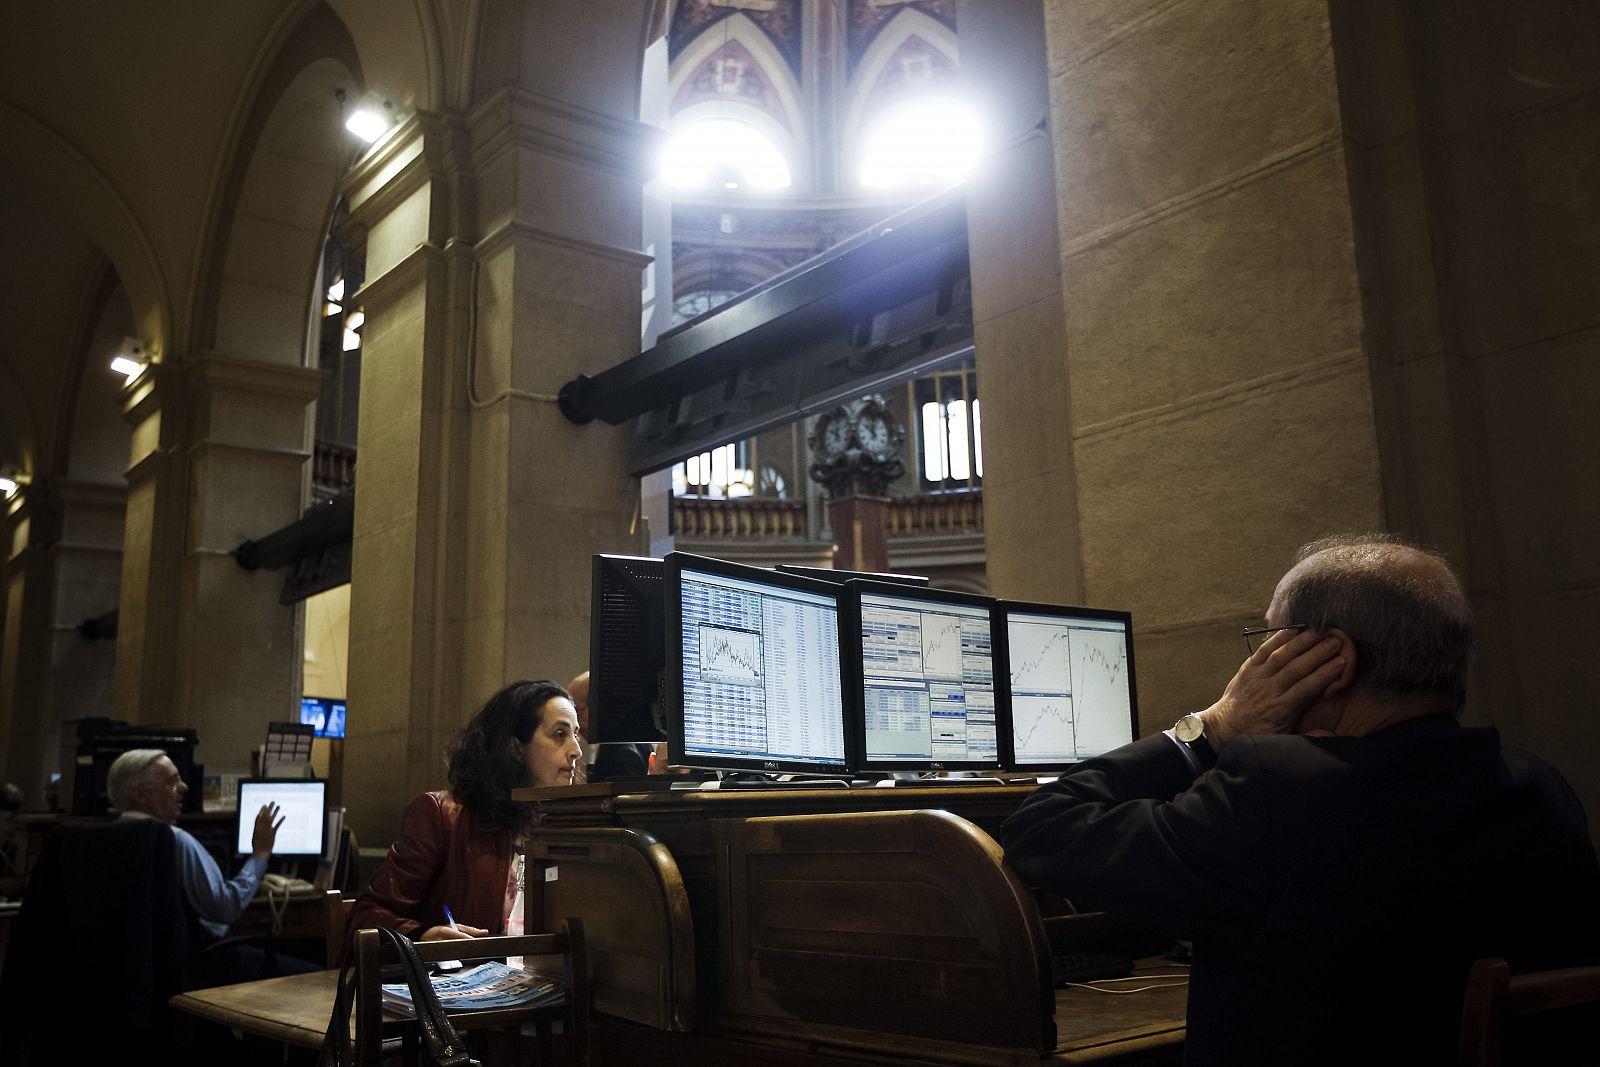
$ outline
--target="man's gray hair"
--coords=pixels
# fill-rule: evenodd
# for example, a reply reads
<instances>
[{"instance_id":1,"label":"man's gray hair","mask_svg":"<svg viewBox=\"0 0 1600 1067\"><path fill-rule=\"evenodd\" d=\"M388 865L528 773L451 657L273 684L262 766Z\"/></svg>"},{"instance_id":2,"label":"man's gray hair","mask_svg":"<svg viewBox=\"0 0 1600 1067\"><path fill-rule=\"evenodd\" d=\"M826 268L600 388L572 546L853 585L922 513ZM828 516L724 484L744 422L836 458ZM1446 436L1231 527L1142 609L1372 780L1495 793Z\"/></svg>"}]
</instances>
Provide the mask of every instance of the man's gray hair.
<instances>
[{"instance_id":1,"label":"man's gray hair","mask_svg":"<svg viewBox=\"0 0 1600 1067\"><path fill-rule=\"evenodd\" d=\"M107 773L107 790L112 804L120 811L130 811L135 800L135 792L152 774L153 765L168 754L161 749L134 749L124 753L113 762Z\"/></svg>"},{"instance_id":2,"label":"man's gray hair","mask_svg":"<svg viewBox=\"0 0 1600 1067\"><path fill-rule=\"evenodd\" d=\"M1465 702L1468 674L1474 643L1474 625L1468 600L1460 583L1442 556L1385 533L1325 538L1302 547L1296 555L1297 563L1280 591L1283 622L1306 625L1321 633L1336 627L1349 635L1359 653L1355 681L1380 700L1433 695L1446 697L1457 712Z\"/></svg>"}]
</instances>

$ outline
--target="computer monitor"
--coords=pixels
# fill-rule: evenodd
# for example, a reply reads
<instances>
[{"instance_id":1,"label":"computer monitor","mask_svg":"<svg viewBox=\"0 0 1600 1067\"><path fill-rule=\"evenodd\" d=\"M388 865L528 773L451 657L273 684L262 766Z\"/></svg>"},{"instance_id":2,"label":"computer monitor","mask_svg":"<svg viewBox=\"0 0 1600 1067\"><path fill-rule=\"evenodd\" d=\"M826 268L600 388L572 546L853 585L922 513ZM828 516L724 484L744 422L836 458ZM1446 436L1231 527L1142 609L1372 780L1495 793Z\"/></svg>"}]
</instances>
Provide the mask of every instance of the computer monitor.
<instances>
[{"instance_id":1,"label":"computer monitor","mask_svg":"<svg viewBox=\"0 0 1600 1067\"><path fill-rule=\"evenodd\" d=\"M664 563L656 558L606 554L593 556L591 615L589 721L586 740L595 743L659 742L667 737L662 709L666 635L663 608Z\"/></svg>"},{"instance_id":2,"label":"computer monitor","mask_svg":"<svg viewBox=\"0 0 1600 1067\"><path fill-rule=\"evenodd\" d=\"M233 851L239 856L251 853L255 821L261 807L270 802L278 803L283 821L278 831L272 855L288 857L321 857L324 853L327 816L325 779L245 779L240 782Z\"/></svg>"},{"instance_id":3,"label":"computer monitor","mask_svg":"<svg viewBox=\"0 0 1600 1067\"><path fill-rule=\"evenodd\" d=\"M302 697L299 721L302 725L313 725L315 737L341 738L345 737L346 713L346 703L343 699L308 697Z\"/></svg>"},{"instance_id":4,"label":"computer monitor","mask_svg":"<svg viewBox=\"0 0 1600 1067\"><path fill-rule=\"evenodd\" d=\"M867 580L923 587L929 586L930 579L925 576L885 572L866 572L786 564L780 564L773 568L777 571L841 584L853 579Z\"/></svg>"},{"instance_id":5,"label":"computer monitor","mask_svg":"<svg viewBox=\"0 0 1600 1067\"><path fill-rule=\"evenodd\" d=\"M681 553L666 556L667 684L671 763L690 766L766 771L843 772L850 766L843 705L838 614L839 586L767 570Z\"/></svg>"},{"instance_id":6,"label":"computer monitor","mask_svg":"<svg viewBox=\"0 0 1600 1067\"><path fill-rule=\"evenodd\" d=\"M1027 771L1060 767L1099 755L1131 742L1137 733L1131 614L1121 611L1009 602L998 605L1006 629L1005 696L1012 726L1007 742L1006 765L1014 770Z\"/></svg>"},{"instance_id":7,"label":"computer monitor","mask_svg":"<svg viewBox=\"0 0 1600 1067\"><path fill-rule=\"evenodd\" d=\"M1002 765L998 742L993 605L991 598L948 591L854 581L847 583L841 605L847 649L847 697L859 733L860 770L896 770L997 769Z\"/></svg>"}]
</instances>

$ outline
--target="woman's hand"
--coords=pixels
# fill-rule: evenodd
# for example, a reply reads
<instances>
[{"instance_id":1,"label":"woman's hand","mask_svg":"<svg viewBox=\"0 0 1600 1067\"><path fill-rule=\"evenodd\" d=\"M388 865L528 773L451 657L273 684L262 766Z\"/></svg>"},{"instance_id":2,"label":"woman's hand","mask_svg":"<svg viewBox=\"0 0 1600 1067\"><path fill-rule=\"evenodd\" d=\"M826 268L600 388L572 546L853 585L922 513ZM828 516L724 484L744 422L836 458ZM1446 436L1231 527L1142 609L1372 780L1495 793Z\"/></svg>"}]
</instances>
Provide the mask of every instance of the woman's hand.
<instances>
[{"instance_id":1,"label":"woman's hand","mask_svg":"<svg viewBox=\"0 0 1600 1067\"><path fill-rule=\"evenodd\" d=\"M466 939L487 936L489 931L465 924L458 923L454 928L448 925L441 925L428 928L417 940L424 941L431 941L451 939Z\"/></svg>"}]
</instances>

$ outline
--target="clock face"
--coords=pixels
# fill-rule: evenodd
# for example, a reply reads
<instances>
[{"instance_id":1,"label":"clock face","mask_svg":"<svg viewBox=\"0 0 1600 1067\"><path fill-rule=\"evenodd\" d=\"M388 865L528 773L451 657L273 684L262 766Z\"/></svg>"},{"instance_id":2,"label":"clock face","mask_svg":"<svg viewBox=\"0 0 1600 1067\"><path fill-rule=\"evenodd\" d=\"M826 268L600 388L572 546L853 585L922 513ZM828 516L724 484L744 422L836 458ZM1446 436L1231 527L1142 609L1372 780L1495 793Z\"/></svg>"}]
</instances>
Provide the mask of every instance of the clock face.
<instances>
[{"instance_id":1,"label":"clock face","mask_svg":"<svg viewBox=\"0 0 1600 1067\"><path fill-rule=\"evenodd\" d=\"M891 436L889 427L886 421L880 417L867 416L857 423L857 434L865 451L877 459L887 459L891 451Z\"/></svg>"},{"instance_id":2,"label":"clock face","mask_svg":"<svg viewBox=\"0 0 1600 1067\"><path fill-rule=\"evenodd\" d=\"M847 418L833 417L828 420L823 428L822 441L824 452L829 455L841 455L849 445L851 433L851 427Z\"/></svg>"}]
</instances>

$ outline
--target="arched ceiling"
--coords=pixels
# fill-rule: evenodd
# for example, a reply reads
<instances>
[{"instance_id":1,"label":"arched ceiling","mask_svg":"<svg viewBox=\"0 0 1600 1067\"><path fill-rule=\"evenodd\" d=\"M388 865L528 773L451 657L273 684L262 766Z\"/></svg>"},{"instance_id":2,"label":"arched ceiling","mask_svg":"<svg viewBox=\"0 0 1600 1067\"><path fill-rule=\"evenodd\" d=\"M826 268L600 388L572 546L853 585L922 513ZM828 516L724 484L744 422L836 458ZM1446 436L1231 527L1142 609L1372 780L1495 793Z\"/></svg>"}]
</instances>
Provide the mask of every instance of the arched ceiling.
<instances>
[{"instance_id":1,"label":"arched ceiling","mask_svg":"<svg viewBox=\"0 0 1600 1067\"><path fill-rule=\"evenodd\" d=\"M217 204L230 195L229 176L263 80L295 29L322 6L317 0L163 0L158 4L131 4L116 0L78 0L69 4L6 4L0 10L0 231L5 234L0 279L8 295L0 309L0 465L37 466L59 433L64 394L77 379L65 365L89 349L87 313L109 264L124 284L134 330L164 358L183 355L204 289L199 277L216 237ZM470 6L435 0L332 0L329 6L351 30L367 77L402 106L438 106L447 77L443 59L451 48L460 51Z\"/></svg>"}]
</instances>

